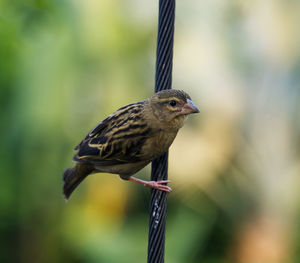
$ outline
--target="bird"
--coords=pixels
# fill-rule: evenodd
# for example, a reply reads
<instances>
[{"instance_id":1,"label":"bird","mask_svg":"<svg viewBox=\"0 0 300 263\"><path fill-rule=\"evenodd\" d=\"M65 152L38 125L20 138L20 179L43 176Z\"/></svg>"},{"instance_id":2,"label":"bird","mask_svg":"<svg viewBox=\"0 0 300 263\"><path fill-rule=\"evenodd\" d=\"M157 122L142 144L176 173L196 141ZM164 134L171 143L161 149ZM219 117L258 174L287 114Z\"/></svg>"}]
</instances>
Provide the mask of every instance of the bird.
<instances>
[{"instance_id":1,"label":"bird","mask_svg":"<svg viewBox=\"0 0 300 263\"><path fill-rule=\"evenodd\" d=\"M148 99L127 105L118 109L118 110L107 117L88 133L82 141L73 149L77 151L73 159L76 163L74 167L66 169L63 174L63 193L67 201L75 189L88 175L96 173L105 173L118 174L122 179L134 182L169 193L172 189L166 185L170 180L150 181L145 181L132 176L152 161L166 152L174 140L179 130L183 125L188 115L200 112L187 93L181 90L170 89L155 93Z\"/></svg>"}]
</instances>

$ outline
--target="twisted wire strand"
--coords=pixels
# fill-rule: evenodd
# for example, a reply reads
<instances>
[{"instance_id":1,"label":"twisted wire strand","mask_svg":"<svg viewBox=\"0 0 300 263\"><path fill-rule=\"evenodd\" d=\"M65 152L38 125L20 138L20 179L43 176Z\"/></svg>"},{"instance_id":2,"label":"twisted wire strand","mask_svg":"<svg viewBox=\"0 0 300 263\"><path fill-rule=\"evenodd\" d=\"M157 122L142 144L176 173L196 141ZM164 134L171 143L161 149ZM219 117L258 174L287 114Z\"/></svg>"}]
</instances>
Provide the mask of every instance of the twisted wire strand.
<instances>
[{"instance_id":1,"label":"twisted wire strand","mask_svg":"<svg viewBox=\"0 0 300 263\"><path fill-rule=\"evenodd\" d=\"M175 0L159 0L159 15L157 43L155 87L155 92L168 89L171 89L172 83L172 69L174 33L175 7ZM165 236L166 217L167 197L166 193L155 189L151 189L150 206L149 231L148 240L148 254L147 263L164 263L164 258ZM168 180L168 152L167 152L152 162L151 180L157 181L158 180Z\"/></svg>"}]
</instances>

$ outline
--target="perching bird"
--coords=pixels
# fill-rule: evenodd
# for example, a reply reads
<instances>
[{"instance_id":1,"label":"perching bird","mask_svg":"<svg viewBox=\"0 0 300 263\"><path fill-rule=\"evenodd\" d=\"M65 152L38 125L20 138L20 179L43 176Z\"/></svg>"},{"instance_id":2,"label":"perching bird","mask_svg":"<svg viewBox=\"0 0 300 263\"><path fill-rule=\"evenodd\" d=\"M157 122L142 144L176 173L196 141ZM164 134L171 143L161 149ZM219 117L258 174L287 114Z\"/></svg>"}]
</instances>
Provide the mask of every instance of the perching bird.
<instances>
[{"instance_id":1,"label":"perching bird","mask_svg":"<svg viewBox=\"0 0 300 263\"><path fill-rule=\"evenodd\" d=\"M175 138L178 131L183 125L187 115L200 112L194 104L188 94L180 90L165 90L154 94L150 99L127 105L121 108L106 118L87 134L87 135L75 148L78 152L73 159L76 163L75 167L66 169L63 175L64 184L63 193L67 199L78 185L90 174L95 173L107 173L118 174L123 179L143 184L150 187L164 191L170 192L171 188L164 184L168 183L168 180L158 181L144 181L131 176L140 170L152 161L167 151Z\"/></svg>"}]
</instances>

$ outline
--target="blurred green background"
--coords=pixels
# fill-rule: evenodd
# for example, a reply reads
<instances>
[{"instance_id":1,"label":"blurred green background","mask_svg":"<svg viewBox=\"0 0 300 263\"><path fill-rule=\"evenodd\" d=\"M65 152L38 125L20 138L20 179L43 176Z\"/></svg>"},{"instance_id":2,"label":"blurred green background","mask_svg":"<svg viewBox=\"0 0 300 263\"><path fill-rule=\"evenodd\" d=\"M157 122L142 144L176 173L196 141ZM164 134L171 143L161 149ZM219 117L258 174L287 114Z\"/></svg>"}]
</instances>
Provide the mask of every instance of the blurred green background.
<instances>
[{"instance_id":1,"label":"blurred green background","mask_svg":"<svg viewBox=\"0 0 300 263\"><path fill-rule=\"evenodd\" d=\"M62 172L72 165L73 148L92 127L120 106L149 97L153 93L158 1L136 0L0 0L0 98L1 102L0 121L1 125L0 202L0 262L92 262L105 262L136 263L146 261L149 189L123 181L114 175L91 176L79 187L67 203L62 196ZM211 0L191 1L177 1L174 58L173 88L187 90L202 113L196 116L191 116L170 149L169 177L173 191L168 198L166 245L166 263L288 263L300 262L300 190L300 30L300 2L295 0L229 1ZM137 173L141 178L149 178L150 168Z\"/></svg>"}]
</instances>

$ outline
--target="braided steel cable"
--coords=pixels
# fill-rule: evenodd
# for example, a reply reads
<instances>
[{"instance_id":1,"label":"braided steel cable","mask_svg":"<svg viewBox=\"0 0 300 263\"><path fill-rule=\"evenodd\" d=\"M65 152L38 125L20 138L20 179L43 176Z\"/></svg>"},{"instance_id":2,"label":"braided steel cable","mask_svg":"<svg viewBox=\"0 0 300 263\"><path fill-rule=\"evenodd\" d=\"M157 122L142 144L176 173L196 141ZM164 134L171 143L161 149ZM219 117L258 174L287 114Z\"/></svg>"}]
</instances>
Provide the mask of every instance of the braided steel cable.
<instances>
[{"instance_id":1,"label":"braided steel cable","mask_svg":"<svg viewBox=\"0 0 300 263\"><path fill-rule=\"evenodd\" d=\"M155 86L155 92L168 89L171 89L172 83L172 69L173 51L174 31L175 9L175 0L159 0L159 17L158 26L157 49L156 65ZM165 234L166 218L167 196L165 192L154 189L151 190L150 205L149 234L148 239L148 254L147 263L164 263ZM168 180L168 152L167 152L152 162L151 180L155 181L160 180Z\"/></svg>"}]
</instances>

